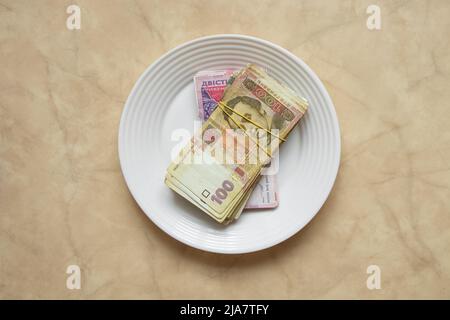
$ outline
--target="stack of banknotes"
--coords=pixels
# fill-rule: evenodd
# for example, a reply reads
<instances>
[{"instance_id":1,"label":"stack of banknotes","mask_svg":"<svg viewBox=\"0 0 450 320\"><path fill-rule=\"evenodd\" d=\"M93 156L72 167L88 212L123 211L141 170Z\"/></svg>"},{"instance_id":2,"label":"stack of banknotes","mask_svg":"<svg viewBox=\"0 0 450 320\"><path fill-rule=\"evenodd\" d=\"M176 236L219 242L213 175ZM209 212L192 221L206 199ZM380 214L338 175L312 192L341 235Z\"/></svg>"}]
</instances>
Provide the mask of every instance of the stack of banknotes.
<instances>
[{"instance_id":1,"label":"stack of banknotes","mask_svg":"<svg viewBox=\"0 0 450 320\"><path fill-rule=\"evenodd\" d=\"M165 179L166 185L220 223L226 224L238 218L244 208L268 208L278 205L274 175L260 175L272 162L272 158L277 152L280 144L286 140L290 132L307 110L308 105L305 99L301 97L284 85L272 78L262 69L254 64L250 64L238 71L206 71L198 73L195 78L200 117L204 120L203 124L168 167ZM253 192L257 186L262 188L263 192Z\"/></svg>"},{"instance_id":2,"label":"stack of banknotes","mask_svg":"<svg viewBox=\"0 0 450 320\"><path fill-rule=\"evenodd\" d=\"M235 70L230 69L224 70L213 70L201 71L194 76L194 84L197 102L198 114L201 121L205 122L216 108L218 103L221 99L228 83L234 79ZM244 209L265 209L278 207L279 202L278 187L276 177L276 172L278 168L277 158L272 159L275 163L269 163L262 174L245 205Z\"/></svg>"}]
</instances>

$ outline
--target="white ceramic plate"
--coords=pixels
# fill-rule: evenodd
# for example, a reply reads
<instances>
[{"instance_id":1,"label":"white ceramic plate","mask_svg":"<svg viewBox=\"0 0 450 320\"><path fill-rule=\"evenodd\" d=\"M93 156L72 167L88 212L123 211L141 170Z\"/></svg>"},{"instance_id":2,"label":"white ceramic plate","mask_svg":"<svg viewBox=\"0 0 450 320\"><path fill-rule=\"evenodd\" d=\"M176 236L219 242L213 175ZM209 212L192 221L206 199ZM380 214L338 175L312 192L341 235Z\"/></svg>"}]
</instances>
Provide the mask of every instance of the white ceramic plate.
<instances>
[{"instance_id":1,"label":"white ceramic plate","mask_svg":"<svg viewBox=\"0 0 450 320\"><path fill-rule=\"evenodd\" d=\"M128 98L121 118L119 134L119 152L121 167L129 189L139 205L151 220L169 235L190 246L207 251L222 253L243 253L255 251L273 246L289 238L305 226L319 210L329 195L337 174L340 160L340 133L336 113L328 93L315 73L300 59L281 47L264 40L242 35L216 35L193 40L171 50L147 68L138 80ZM178 142L170 140L173 129L184 128L193 132L193 122L198 117L192 76L199 71L230 67L239 68L250 62L255 63L267 69L270 75L286 84L308 100L310 104L308 111L280 149L280 170L278 176L280 203L277 209L245 211L238 220L227 226L220 225L169 189L163 182L171 151Z\"/></svg>"}]
</instances>

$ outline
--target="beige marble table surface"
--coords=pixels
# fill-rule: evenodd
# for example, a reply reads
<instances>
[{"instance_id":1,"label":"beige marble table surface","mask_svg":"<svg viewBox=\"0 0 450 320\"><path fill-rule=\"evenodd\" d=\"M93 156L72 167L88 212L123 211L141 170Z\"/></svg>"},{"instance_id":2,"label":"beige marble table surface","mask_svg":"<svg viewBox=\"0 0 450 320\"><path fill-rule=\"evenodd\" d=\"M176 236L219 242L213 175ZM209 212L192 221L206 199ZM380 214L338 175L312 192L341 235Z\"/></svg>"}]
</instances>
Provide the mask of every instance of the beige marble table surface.
<instances>
[{"instance_id":1,"label":"beige marble table surface","mask_svg":"<svg viewBox=\"0 0 450 320\"><path fill-rule=\"evenodd\" d=\"M239 298L450 298L450 2L446 0L357 1L230 1L121 0L33 1L0 0L0 298ZM117 144L118 125L124 102L136 80L146 67L168 50L186 41L202 36L220 33L242 33L266 39L284 47L303 59L320 77L333 99L340 122L342 138L341 165L334 189L325 205L309 225L289 240L270 249L246 255L220 255L198 251L176 241L157 228L138 207L127 189L119 166ZM77 4L81 10L81 29L69 30L66 26L67 6ZM373 3L381 8L381 30L368 30L366 9ZM81 289L71 290L66 287L68 265L79 265L81 272ZM370 264L381 269L381 289L369 290L366 284Z\"/></svg>"}]
</instances>

